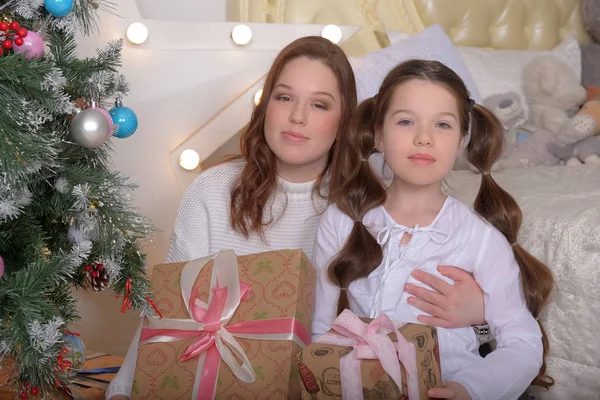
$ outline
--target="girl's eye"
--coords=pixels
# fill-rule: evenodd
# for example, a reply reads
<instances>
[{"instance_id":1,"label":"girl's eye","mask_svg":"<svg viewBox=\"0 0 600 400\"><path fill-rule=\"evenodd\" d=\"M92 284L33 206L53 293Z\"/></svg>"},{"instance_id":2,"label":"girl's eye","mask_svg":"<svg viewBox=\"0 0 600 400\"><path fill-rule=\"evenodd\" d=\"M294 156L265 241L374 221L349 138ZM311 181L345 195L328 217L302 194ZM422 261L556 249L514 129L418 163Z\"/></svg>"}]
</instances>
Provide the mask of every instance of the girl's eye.
<instances>
[{"instance_id":1,"label":"girl's eye","mask_svg":"<svg viewBox=\"0 0 600 400\"><path fill-rule=\"evenodd\" d=\"M281 95L277 97L277 100L284 102L289 101L292 99L288 96L284 95Z\"/></svg>"},{"instance_id":2,"label":"girl's eye","mask_svg":"<svg viewBox=\"0 0 600 400\"><path fill-rule=\"evenodd\" d=\"M397 125L408 126L412 125L412 121L408 120L401 120L397 123L399 124Z\"/></svg>"},{"instance_id":3,"label":"girl's eye","mask_svg":"<svg viewBox=\"0 0 600 400\"><path fill-rule=\"evenodd\" d=\"M319 108L317 109L327 110L327 106L323 104L319 103L316 103L315 102L314 107Z\"/></svg>"},{"instance_id":4,"label":"girl's eye","mask_svg":"<svg viewBox=\"0 0 600 400\"><path fill-rule=\"evenodd\" d=\"M451 128L450 125L444 122L440 122L439 124L438 122L438 127L439 127L443 129L449 129Z\"/></svg>"}]
</instances>

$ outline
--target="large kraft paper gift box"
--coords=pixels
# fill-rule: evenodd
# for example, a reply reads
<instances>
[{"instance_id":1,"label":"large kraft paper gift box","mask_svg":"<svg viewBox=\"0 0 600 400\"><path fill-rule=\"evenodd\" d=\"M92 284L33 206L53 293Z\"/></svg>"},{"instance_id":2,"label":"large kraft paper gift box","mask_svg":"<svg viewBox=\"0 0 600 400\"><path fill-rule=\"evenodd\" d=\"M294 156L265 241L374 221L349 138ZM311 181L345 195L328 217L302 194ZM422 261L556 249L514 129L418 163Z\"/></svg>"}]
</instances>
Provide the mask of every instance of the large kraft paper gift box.
<instances>
[{"instance_id":1,"label":"large kraft paper gift box","mask_svg":"<svg viewBox=\"0 0 600 400\"><path fill-rule=\"evenodd\" d=\"M420 324L400 323L390 320L385 314L374 319L360 318L348 310L344 310L332 324L332 330L320 337L298 354L298 362L303 385L302 400L337 399L366 400L423 400L428 399L427 390L442 384L437 335L437 328Z\"/></svg>"},{"instance_id":2,"label":"large kraft paper gift box","mask_svg":"<svg viewBox=\"0 0 600 400\"><path fill-rule=\"evenodd\" d=\"M222 251L215 256L182 263L163 264L154 267L152 277L153 299L162 317L147 316L142 330L131 399L270 399L301 398L301 386L297 366L297 355L310 341L315 278L315 271L302 250L283 250L237 257L232 251Z\"/></svg>"}]
</instances>

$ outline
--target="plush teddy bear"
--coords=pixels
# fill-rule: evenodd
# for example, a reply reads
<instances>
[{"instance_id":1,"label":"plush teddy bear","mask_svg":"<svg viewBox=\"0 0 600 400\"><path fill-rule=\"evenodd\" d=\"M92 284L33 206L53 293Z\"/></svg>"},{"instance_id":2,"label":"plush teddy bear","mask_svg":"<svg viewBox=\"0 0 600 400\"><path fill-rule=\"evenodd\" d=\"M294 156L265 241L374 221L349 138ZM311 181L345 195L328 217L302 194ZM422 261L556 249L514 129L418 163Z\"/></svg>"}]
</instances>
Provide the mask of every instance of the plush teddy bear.
<instances>
[{"instance_id":1,"label":"plush teddy bear","mask_svg":"<svg viewBox=\"0 0 600 400\"><path fill-rule=\"evenodd\" d=\"M539 165L558 165L561 160L547 149L548 141L554 134L535 127L528 123L525 118L525 109L520 96L514 92L507 92L490 96L483 100L483 105L495 115L502 124L504 131L504 147L502 156L499 161L494 164L491 171L529 167ZM457 160L455 169L460 170L469 169L474 172L478 171L469 163L464 155Z\"/></svg>"},{"instance_id":2,"label":"plush teddy bear","mask_svg":"<svg viewBox=\"0 0 600 400\"><path fill-rule=\"evenodd\" d=\"M561 133L555 138L563 144L569 144L588 137L592 134L587 127L587 123L579 121L581 119L585 120L586 116L573 120L570 113L574 114L583 104L586 100L587 92L573 70L565 63L556 58L549 55L535 57L525 66L522 73L523 93L530 110L528 121L537 128L550 132L555 135Z\"/></svg>"},{"instance_id":3,"label":"plush teddy bear","mask_svg":"<svg viewBox=\"0 0 600 400\"><path fill-rule=\"evenodd\" d=\"M544 132L541 128L537 128L528 123L525 118L525 111L520 96L514 91L490 96L483 101L483 105L493 113L503 125L504 131L504 149L502 157L494 166L493 170L500 170L535 166L540 165L556 165L560 163L560 159L555 155L547 150L548 139L554 136L551 132Z\"/></svg>"},{"instance_id":4,"label":"plush teddy bear","mask_svg":"<svg viewBox=\"0 0 600 400\"><path fill-rule=\"evenodd\" d=\"M587 116L591 118L585 120L589 124L588 130L591 130L594 136L591 136L574 143L561 146L555 142L548 143L548 150L562 160L568 165L578 165L582 163L588 164L593 163L597 164L600 163L600 98L585 103L575 118L582 115ZM585 121L580 118L580 122Z\"/></svg>"},{"instance_id":5,"label":"plush teddy bear","mask_svg":"<svg viewBox=\"0 0 600 400\"><path fill-rule=\"evenodd\" d=\"M582 0L582 7L583 23L592 40L592 41L581 46L582 58L582 84L589 88L595 88L595 90L600 90L600 5L600 1L596 0Z\"/></svg>"}]
</instances>

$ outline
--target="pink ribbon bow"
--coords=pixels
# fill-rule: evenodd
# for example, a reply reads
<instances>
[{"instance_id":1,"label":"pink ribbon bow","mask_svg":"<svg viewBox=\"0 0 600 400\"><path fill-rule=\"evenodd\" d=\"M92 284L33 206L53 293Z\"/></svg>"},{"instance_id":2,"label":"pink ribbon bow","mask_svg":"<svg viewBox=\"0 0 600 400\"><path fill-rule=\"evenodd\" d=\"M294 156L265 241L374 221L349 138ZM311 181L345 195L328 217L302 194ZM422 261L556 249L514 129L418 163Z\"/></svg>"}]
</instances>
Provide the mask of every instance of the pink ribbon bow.
<instances>
[{"instance_id":1,"label":"pink ribbon bow","mask_svg":"<svg viewBox=\"0 0 600 400\"><path fill-rule=\"evenodd\" d=\"M402 380L400 360L404 366L407 373L407 384L410 398L419 398L419 392L416 374L416 355L414 345L411 344L396 330L404 324L395 324L384 314L374 319L368 324L360 320L354 313L346 309L334 320L331 326L338 334L332 333L326 333L315 341L319 343L353 347L352 351L340 359L340 377L342 384L342 399L363 400L363 392L360 365L362 359L378 359L385 372L389 375L400 389L402 386ZM396 332L397 340L395 344L388 336L392 332Z\"/></svg>"}]
</instances>

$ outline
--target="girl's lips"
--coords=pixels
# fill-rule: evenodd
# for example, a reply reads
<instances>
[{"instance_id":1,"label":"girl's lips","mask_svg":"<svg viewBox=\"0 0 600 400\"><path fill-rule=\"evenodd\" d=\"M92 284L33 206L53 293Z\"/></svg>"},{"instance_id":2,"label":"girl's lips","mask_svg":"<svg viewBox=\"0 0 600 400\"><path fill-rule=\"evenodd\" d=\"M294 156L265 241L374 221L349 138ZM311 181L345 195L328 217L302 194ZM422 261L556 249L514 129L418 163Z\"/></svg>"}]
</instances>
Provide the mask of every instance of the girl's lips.
<instances>
[{"instance_id":1,"label":"girl's lips","mask_svg":"<svg viewBox=\"0 0 600 400\"><path fill-rule=\"evenodd\" d=\"M293 131L286 131L282 132L284 137L288 140L294 142L303 142L308 140L308 137L297 132Z\"/></svg>"}]
</instances>

